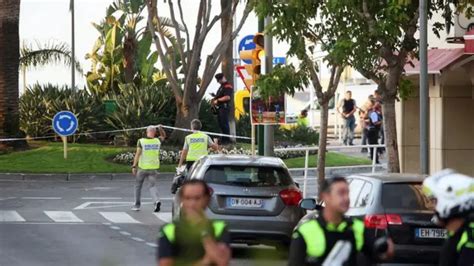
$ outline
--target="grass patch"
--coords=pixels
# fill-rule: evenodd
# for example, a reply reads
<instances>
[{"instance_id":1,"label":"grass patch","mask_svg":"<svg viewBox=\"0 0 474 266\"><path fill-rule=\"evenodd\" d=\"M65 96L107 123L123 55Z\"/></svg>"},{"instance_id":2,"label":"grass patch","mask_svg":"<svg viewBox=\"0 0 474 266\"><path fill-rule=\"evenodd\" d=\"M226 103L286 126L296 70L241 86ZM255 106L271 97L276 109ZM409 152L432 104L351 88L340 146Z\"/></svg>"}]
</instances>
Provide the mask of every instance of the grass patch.
<instances>
[{"instance_id":1,"label":"grass patch","mask_svg":"<svg viewBox=\"0 0 474 266\"><path fill-rule=\"evenodd\" d=\"M371 164L371 161L367 159L358 157L350 156L340 153L332 152L328 152L326 158L326 167L340 166L357 165L367 165ZM305 161L305 157L299 157L283 160L289 168L303 168ZM309 155L309 167L317 167L317 155Z\"/></svg>"},{"instance_id":2,"label":"grass patch","mask_svg":"<svg viewBox=\"0 0 474 266\"><path fill-rule=\"evenodd\" d=\"M128 148L90 144L68 144L68 160L63 160L63 148L62 143L40 142L33 142L29 145L35 148L26 151L16 152L12 152L4 155L0 155L0 172L20 173L125 173L131 171L131 166L113 163L110 159L116 154L127 151L132 151L134 148ZM327 166L337 166L354 165L371 164L370 160L362 158L349 156L340 153L328 152L326 162ZM300 157L284 160L289 168L300 168L304 167L304 157ZM161 172L174 172L177 164L161 165ZM311 168L316 166L316 156L311 154L309 164Z\"/></svg>"},{"instance_id":3,"label":"grass patch","mask_svg":"<svg viewBox=\"0 0 474 266\"><path fill-rule=\"evenodd\" d=\"M59 143L35 142L32 146L37 148L26 151L14 152L4 155L0 155L0 172L8 172L13 173L17 172L26 173L123 173L132 171L130 166L118 164L111 162L110 158L118 153L131 150L127 148L89 144L68 144L68 160L63 160L63 144ZM162 172L175 171L175 166L163 165Z\"/></svg>"}]
</instances>

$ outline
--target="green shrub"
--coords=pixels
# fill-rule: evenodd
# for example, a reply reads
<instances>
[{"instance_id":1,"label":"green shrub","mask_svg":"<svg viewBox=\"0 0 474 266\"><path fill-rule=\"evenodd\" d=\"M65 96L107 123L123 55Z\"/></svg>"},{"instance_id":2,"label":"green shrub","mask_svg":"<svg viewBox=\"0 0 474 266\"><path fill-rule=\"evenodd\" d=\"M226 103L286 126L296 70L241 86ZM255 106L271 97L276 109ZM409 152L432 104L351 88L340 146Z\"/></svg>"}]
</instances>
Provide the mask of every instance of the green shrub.
<instances>
[{"instance_id":1,"label":"green shrub","mask_svg":"<svg viewBox=\"0 0 474 266\"><path fill-rule=\"evenodd\" d=\"M66 86L59 87L51 84L43 85L36 84L27 89L20 98L20 123L21 129L25 131L28 136L41 136L54 134L51 123L52 119L57 112L64 110L68 110L74 113L78 119L78 131L83 133L87 132L104 130L103 118L105 114L102 107L101 100L90 94L85 90L72 90Z\"/></svg>"},{"instance_id":2,"label":"green shrub","mask_svg":"<svg viewBox=\"0 0 474 266\"><path fill-rule=\"evenodd\" d=\"M319 133L309 127L297 126L289 129L281 128L281 127L277 130L275 130L275 139L280 145L284 146L297 144L308 145L317 145L319 141Z\"/></svg>"},{"instance_id":3,"label":"green shrub","mask_svg":"<svg viewBox=\"0 0 474 266\"><path fill-rule=\"evenodd\" d=\"M108 99L115 101L117 105L116 110L105 118L105 122L116 130L143 127L160 124L167 125L173 125L176 117L176 107L174 98L169 89L163 84L160 86L154 86L138 88L134 85L128 84L126 85L119 85L122 94L114 95L109 95ZM122 134L128 145L134 146L137 140L144 135L144 131L126 131Z\"/></svg>"}]
</instances>

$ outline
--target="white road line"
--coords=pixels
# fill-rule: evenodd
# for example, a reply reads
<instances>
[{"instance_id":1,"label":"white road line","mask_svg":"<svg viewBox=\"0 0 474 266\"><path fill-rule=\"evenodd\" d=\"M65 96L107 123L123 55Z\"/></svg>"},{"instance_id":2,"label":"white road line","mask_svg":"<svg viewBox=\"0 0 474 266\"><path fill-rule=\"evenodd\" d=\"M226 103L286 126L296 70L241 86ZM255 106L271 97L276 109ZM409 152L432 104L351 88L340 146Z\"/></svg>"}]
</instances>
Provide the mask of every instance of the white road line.
<instances>
[{"instance_id":1,"label":"white road line","mask_svg":"<svg viewBox=\"0 0 474 266\"><path fill-rule=\"evenodd\" d=\"M110 226L112 224L110 223L102 223L103 225Z\"/></svg>"},{"instance_id":2,"label":"white road line","mask_svg":"<svg viewBox=\"0 0 474 266\"><path fill-rule=\"evenodd\" d=\"M116 230L120 230L121 228L117 226L110 226L111 229Z\"/></svg>"},{"instance_id":3,"label":"white road line","mask_svg":"<svg viewBox=\"0 0 474 266\"><path fill-rule=\"evenodd\" d=\"M25 222L25 219L15 211L6 211L0 210L0 222Z\"/></svg>"},{"instance_id":4,"label":"white road line","mask_svg":"<svg viewBox=\"0 0 474 266\"><path fill-rule=\"evenodd\" d=\"M63 198L59 197L21 197L21 199L30 200L59 200Z\"/></svg>"},{"instance_id":5,"label":"white road line","mask_svg":"<svg viewBox=\"0 0 474 266\"><path fill-rule=\"evenodd\" d=\"M124 231L120 231L119 233L125 236L130 236L131 234L131 233Z\"/></svg>"},{"instance_id":6,"label":"white road line","mask_svg":"<svg viewBox=\"0 0 474 266\"><path fill-rule=\"evenodd\" d=\"M123 198L121 197L83 197L80 199L87 200L119 200Z\"/></svg>"},{"instance_id":7,"label":"white road line","mask_svg":"<svg viewBox=\"0 0 474 266\"><path fill-rule=\"evenodd\" d=\"M138 221L125 212L99 212L103 217L113 223L130 223L135 224L142 223Z\"/></svg>"},{"instance_id":8,"label":"white road line","mask_svg":"<svg viewBox=\"0 0 474 266\"><path fill-rule=\"evenodd\" d=\"M159 219L167 223L168 223L172 221L172 213L170 212L157 212L159 213L154 213L155 216Z\"/></svg>"},{"instance_id":9,"label":"white road line","mask_svg":"<svg viewBox=\"0 0 474 266\"><path fill-rule=\"evenodd\" d=\"M146 240L136 237L132 237L131 239L136 241L139 242L143 242Z\"/></svg>"},{"instance_id":10,"label":"white road line","mask_svg":"<svg viewBox=\"0 0 474 266\"><path fill-rule=\"evenodd\" d=\"M79 223L84 222L76 216L73 212L69 211L44 211L45 214L49 217L55 222L62 223L69 223L73 222L75 223Z\"/></svg>"},{"instance_id":11,"label":"white road line","mask_svg":"<svg viewBox=\"0 0 474 266\"><path fill-rule=\"evenodd\" d=\"M0 201L14 199L17 197L7 197L5 198L0 198Z\"/></svg>"},{"instance_id":12,"label":"white road line","mask_svg":"<svg viewBox=\"0 0 474 266\"><path fill-rule=\"evenodd\" d=\"M151 247L156 248L157 246L157 244L149 242L148 242L145 244Z\"/></svg>"}]
</instances>

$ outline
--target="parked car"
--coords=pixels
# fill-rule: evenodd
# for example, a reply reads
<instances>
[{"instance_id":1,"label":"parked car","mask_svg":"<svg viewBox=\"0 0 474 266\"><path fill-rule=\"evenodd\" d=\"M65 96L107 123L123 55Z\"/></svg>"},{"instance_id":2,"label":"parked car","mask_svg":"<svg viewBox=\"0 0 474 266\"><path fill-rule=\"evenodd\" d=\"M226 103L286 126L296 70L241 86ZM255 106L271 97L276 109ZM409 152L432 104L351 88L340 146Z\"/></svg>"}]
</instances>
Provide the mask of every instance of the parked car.
<instances>
[{"instance_id":1,"label":"parked car","mask_svg":"<svg viewBox=\"0 0 474 266\"><path fill-rule=\"evenodd\" d=\"M392 261L398 263L437 263L441 247L447 235L447 231L434 224L432 220L435 204L422 193L422 182L425 176L409 174L368 174L364 175L353 175L348 177L349 187L350 207L347 213L348 216L358 218L364 221L366 227L375 237L390 236L395 244L395 256ZM315 199L304 199L301 203L302 208L313 210L321 210L324 204L316 204ZM319 211L312 211L305 216L300 223L319 215Z\"/></svg>"},{"instance_id":2,"label":"parked car","mask_svg":"<svg viewBox=\"0 0 474 266\"><path fill-rule=\"evenodd\" d=\"M209 218L222 220L227 223L231 238L233 243L260 244L267 244L282 247L289 245L294 227L306 212L298 206L303 195L291 177L285 164L281 159L272 157L229 155L208 155L196 161L186 178L193 179L202 179L208 184L212 192L210 203L206 213ZM175 195L172 214L173 218L178 218L180 213L180 206L179 197Z\"/></svg>"}]
</instances>

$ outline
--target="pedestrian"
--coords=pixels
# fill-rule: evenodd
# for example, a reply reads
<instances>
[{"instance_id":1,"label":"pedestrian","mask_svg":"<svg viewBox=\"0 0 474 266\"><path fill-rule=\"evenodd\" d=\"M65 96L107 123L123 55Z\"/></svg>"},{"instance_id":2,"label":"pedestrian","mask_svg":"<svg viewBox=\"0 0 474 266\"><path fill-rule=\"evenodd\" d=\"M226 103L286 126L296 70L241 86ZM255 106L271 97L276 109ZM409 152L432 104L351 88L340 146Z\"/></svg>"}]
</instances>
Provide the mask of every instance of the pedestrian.
<instances>
[{"instance_id":1,"label":"pedestrian","mask_svg":"<svg viewBox=\"0 0 474 266\"><path fill-rule=\"evenodd\" d=\"M191 129L194 132L186 137L178 166L179 169L186 161L186 168L189 172L189 170L196 160L198 160L202 156L208 155L208 149L211 148L214 150L218 150L218 145L214 143L212 139L207 135L199 131L202 127L200 120L196 119L191 121Z\"/></svg>"},{"instance_id":2,"label":"pedestrian","mask_svg":"<svg viewBox=\"0 0 474 266\"><path fill-rule=\"evenodd\" d=\"M212 265L223 266L228 265L231 257L230 240L230 236L225 223L222 221L212 221L207 218L205 214L205 210L209 203L211 193L210 189L203 180L193 179L188 179L183 184L179 192L179 199L181 203L181 212L180 218L163 226L160 231L157 251L158 265L162 266L179 265Z\"/></svg>"},{"instance_id":3,"label":"pedestrian","mask_svg":"<svg viewBox=\"0 0 474 266\"><path fill-rule=\"evenodd\" d=\"M369 145L376 145L378 144L379 132L382 123L381 118L379 114L380 107L380 103L376 102L375 102L373 106L369 111L368 116L366 120L367 136ZM370 149L369 147L370 152L369 159L373 161L374 152L375 148L371 147ZM379 154L377 151L375 155L376 164L379 164Z\"/></svg>"},{"instance_id":4,"label":"pedestrian","mask_svg":"<svg viewBox=\"0 0 474 266\"><path fill-rule=\"evenodd\" d=\"M359 122L361 126L361 130L362 134L361 139L362 137L361 144L362 145L366 145L368 144L367 139L367 135L368 133L366 121L368 119L368 115L369 111L372 107L374 102L374 96L370 94L367 100L361 108L359 108L359 117L360 121ZM360 153L366 153L368 152L367 148L362 148Z\"/></svg>"},{"instance_id":5,"label":"pedestrian","mask_svg":"<svg viewBox=\"0 0 474 266\"><path fill-rule=\"evenodd\" d=\"M376 258L384 260L393 257L393 242L389 239L375 239L374 235L365 229L364 222L357 219L346 217L345 214L349 208L350 204L349 195L349 186L347 180L343 177L332 177L324 180L320 188L320 199L326 204L317 217L306 221L299 225L295 230L292 237L289 254L288 266L296 266L309 265L313 266L326 265L357 265L357 257L360 252L371 258ZM335 258L332 254L341 251Z\"/></svg>"},{"instance_id":6,"label":"pedestrian","mask_svg":"<svg viewBox=\"0 0 474 266\"><path fill-rule=\"evenodd\" d=\"M216 94L213 94L214 97L211 102L212 106L217 109L218 123L221 130L222 134L228 135L230 134L229 121L229 115L231 112L230 108L230 104L233 94L233 89L232 85L228 82L222 73L217 73L215 77L220 86ZM230 143L230 140L228 136L223 136L221 139L221 144L225 145Z\"/></svg>"},{"instance_id":7,"label":"pedestrian","mask_svg":"<svg viewBox=\"0 0 474 266\"><path fill-rule=\"evenodd\" d=\"M308 124L309 126L307 115L308 117L308 110L304 109L303 109L297 119L297 126L302 127L308 127Z\"/></svg>"},{"instance_id":8,"label":"pedestrian","mask_svg":"<svg viewBox=\"0 0 474 266\"><path fill-rule=\"evenodd\" d=\"M441 266L470 266L474 265L474 178L456 172L450 169L446 169L438 173L425 179L423 183L423 190L428 196L434 200L435 208L435 215L434 219L441 226L447 229L447 238L441 250L439 264Z\"/></svg>"},{"instance_id":9,"label":"pedestrian","mask_svg":"<svg viewBox=\"0 0 474 266\"><path fill-rule=\"evenodd\" d=\"M354 114L356 110L356 103L354 99L352 99L352 91L346 91L345 98L341 100L337 109L340 114L344 120L343 135L343 139L344 145L353 145L354 134L355 124L355 119Z\"/></svg>"},{"instance_id":10,"label":"pedestrian","mask_svg":"<svg viewBox=\"0 0 474 266\"><path fill-rule=\"evenodd\" d=\"M160 154L161 142L165 140L166 134L161 125L158 125L158 129L160 134L160 138L156 138L156 128L153 126L148 126L146 130L146 138L138 139L136 152L132 167L132 172L136 179L135 182L135 203L131 210L139 211L141 204L141 192L144 180L148 178L149 188L154 204L154 212L159 212L160 210L161 204L158 193L157 185L158 171L160 167Z\"/></svg>"}]
</instances>

